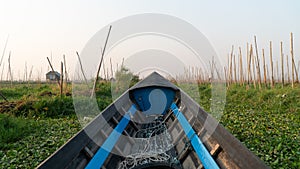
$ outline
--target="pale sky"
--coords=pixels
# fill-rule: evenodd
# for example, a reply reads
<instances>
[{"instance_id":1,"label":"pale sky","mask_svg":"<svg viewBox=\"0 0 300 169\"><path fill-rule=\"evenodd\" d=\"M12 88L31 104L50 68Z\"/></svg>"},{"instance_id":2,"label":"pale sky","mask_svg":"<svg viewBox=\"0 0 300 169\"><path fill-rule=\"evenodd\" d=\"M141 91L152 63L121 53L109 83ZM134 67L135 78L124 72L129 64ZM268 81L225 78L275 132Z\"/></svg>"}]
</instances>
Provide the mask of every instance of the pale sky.
<instances>
[{"instance_id":1,"label":"pale sky","mask_svg":"<svg viewBox=\"0 0 300 169\"><path fill-rule=\"evenodd\" d=\"M279 55L279 44L282 40L285 46L284 53L289 55L289 36L290 32L294 32L294 45L296 61L300 60L300 24L299 20L300 12L300 1L296 0L267 0L237 1L233 0L219 1L203 1L193 0L189 1L169 0L122 0L116 1L112 0L108 1L84 0L33 0L29 1L25 0L0 0L0 52L1 56L7 36L9 35L8 45L4 57L4 80L6 77L8 52L12 51L11 61L15 79L23 78L25 62L27 62L28 72L31 66L33 66L34 77L40 72L43 79L48 67L46 57L50 57L52 51L52 59L55 69L59 70L60 62L64 53L67 59L68 69L71 73L76 62L76 55L75 51L81 52L88 40L98 31L105 26L119 19L132 15L146 13L155 13L166 14L177 17L186 21L193 25L204 34L213 46L220 58L225 58L230 51L231 45L235 45L235 49L241 46L244 52L247 41L253 44L253 35L257 36L259 48L264 48L268 51L269 40L273 41L273 51L275 60ZM2 72L2 63L0 70Z\"/></svg>"}]
</instances>

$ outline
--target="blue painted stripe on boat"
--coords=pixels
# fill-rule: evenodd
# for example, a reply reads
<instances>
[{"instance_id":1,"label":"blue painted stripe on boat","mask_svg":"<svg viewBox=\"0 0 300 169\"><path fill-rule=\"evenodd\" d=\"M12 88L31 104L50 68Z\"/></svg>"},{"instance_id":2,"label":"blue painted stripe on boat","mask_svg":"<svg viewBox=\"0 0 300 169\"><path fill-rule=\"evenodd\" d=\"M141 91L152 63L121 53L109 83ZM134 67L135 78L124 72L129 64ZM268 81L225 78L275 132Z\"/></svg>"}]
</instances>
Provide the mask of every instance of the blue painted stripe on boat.
<instances>
[{"instance_id":1,"label":"blue painted stripe on boat","mask_svg":"<svg viewBox=\"0 0 300 169\"><path fill-rule=\"evenodd\" d=\"M130 115L132 115L136 112L136 108L133 104L128 111L123 117L121 120L109 136L88 164L85 168L86 169L99 169L103 165L107 158L109 154L115 145L119 138L122 133L128 124L130 120Z\"/></svg>"},{"instance_id":2,"label":"blue painted stripe on boat","mask_svg":"<svg viewBox=\"0 0 300 169\"><path fill-rule=\"evenodd\" d=\"M190 140L193 147L196 152L197 155L201 161L205 169L219 169L219 167L214 160L208 151L199 138L192 127L189 123L185 117L179 110L176 104L174 103L172 103L171 108L174 114L177 118L189 140Z\"/></svg>"}]
</instances>

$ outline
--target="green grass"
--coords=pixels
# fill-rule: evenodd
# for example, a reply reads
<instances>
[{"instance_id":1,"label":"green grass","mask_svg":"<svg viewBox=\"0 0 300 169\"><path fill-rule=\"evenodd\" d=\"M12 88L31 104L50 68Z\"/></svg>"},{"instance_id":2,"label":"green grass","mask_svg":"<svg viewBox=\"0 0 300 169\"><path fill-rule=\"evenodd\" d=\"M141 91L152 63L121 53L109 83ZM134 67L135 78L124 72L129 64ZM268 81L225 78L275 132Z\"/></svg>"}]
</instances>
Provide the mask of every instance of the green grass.
<instances>
[{"instance_id":1,"label":"green grass","mask_svg":"<svg viewBox=\"0 0 300 169\"><path fill-rule=\"evenodd\" d=\"M57 85L55 84L20 84L16 83L15 85L14 83L12 88L10 85L5 85L1 84L0 92L10 101L18 100L23 99L27 97L29 97L33 95L36 96L41 95L45 92L48 92L57 87ZM0 102L5 100L1 97L0 98Z\"/></svg>"},{"instance_id":2,"label":"green grass","mask_svg":"<svg viewBox=\"0 0 300 169\"><path fill-rule=\"evenodd\" d=\"M0 139L0 149L7 149L7 147L8 143L15 142L32 133L35 129L35 123L31 120L29 120L21 118L12 117L8 115L4 114L0 114L0 134L1 132Z\"/></svg>"},{"instance_id":3,"label":"green grass","mask_svg":"<svg viewBox=\"0 0 300 169\"><path fill-rule=\"evenodd\" d=\"M0 168L34 168L62 145L81 128L77 120L74 110L72 96L65 96L61 97L57 92L57 85L38 84L32 85L20 84L10 88L9 86L1 88L1 92L8 98L9 104L0 99ZM300 138L299 133L300 125L300 89L298 85L293 89L288 86L282 88L278 86L273 89L265 88L261 90L251 88L247 90L235 84L228 88L225 109L220 121L226 128L246 146L269 166L273 168L300 168ZM99 109L102 110L112 102L110 83L100 83L96 92ZM211 95L211 85L207 84L198 87L200 92L200 97L198 101L206 111L210 111ZM192 90L190 94L197 92L197 88L186 84L185 88ZM69 85L68 92L71 90Z\"/></svg>"}]
</instances>

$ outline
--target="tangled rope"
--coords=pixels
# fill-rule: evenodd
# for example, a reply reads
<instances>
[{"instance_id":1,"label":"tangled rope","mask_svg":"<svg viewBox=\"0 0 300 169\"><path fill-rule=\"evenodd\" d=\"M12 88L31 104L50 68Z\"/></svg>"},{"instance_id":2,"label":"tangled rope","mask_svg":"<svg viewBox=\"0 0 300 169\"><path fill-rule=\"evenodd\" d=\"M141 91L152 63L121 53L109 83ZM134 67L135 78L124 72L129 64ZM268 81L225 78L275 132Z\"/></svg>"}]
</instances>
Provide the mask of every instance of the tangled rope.
<instances>
[{"instance_id":1,"label":"tangled rope","mask_svg":"<svg viewBox=\"0 0 300 169\"><path fill-rule=\"evenodd\" d=\"M137 154L133 154L126 157L126 160L122 161L120 164L119 169L131 169L137 166L142 165L153 162L162 162L166 161L170 159L170 155L169 155L165 153L159 153L161 154L153 153L149 153L143 154L139 153Z\"/></svg>"},{"instance_id":2,"label":"tangled rope","mask_svg":"<svg viewBox=\"0 0 300 169\"><path fill-rule=\"evenodd\" d=\"M167 128L163 120L161 119L157 119L152 122L136 133L135 137L138 138L135 144L135 147L132 149L133 153L127 156L124 161L120 162L119 169L131 169L137 166L142 165L149 163L156 162L165 162L169 160L171 156L166 153L173 146L171 142L171 137L167 130Z\"/></svg>"}]
</instances>

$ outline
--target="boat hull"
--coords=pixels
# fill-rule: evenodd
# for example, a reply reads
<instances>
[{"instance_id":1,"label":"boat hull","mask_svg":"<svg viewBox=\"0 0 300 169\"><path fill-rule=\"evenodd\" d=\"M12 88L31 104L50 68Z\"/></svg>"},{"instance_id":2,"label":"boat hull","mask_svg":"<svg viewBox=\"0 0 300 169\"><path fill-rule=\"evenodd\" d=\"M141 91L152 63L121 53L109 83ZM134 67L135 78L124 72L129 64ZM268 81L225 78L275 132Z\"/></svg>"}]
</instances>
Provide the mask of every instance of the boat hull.
<instances>
[{"instance_id":1,"label":"boat hull","mask_svg":"<svg viewBox=\"0 0 300 169\"><path fill-rule=\"evenodd\" d=\"M206 112L190 97L183 91L172 84L157 73L154 73L127 91L118 99L104 110L90 123L47 159L37 167L40 168L119 168L147 169L150 168L174 169L197 168L239 168L248 169L269 168L261 160L250 151L237 139L231 134L220 124ZM155 103L158 107L149 112L149 105L153 106ZM148 98L150 98L146 104L145 100ZM151 102L151 97L155 98ZM162 107L160 104L167 105ZM157 113L160 107L160 113ZM167 96L162 99L163 95Z\"/></svg>"}]
</instances>

